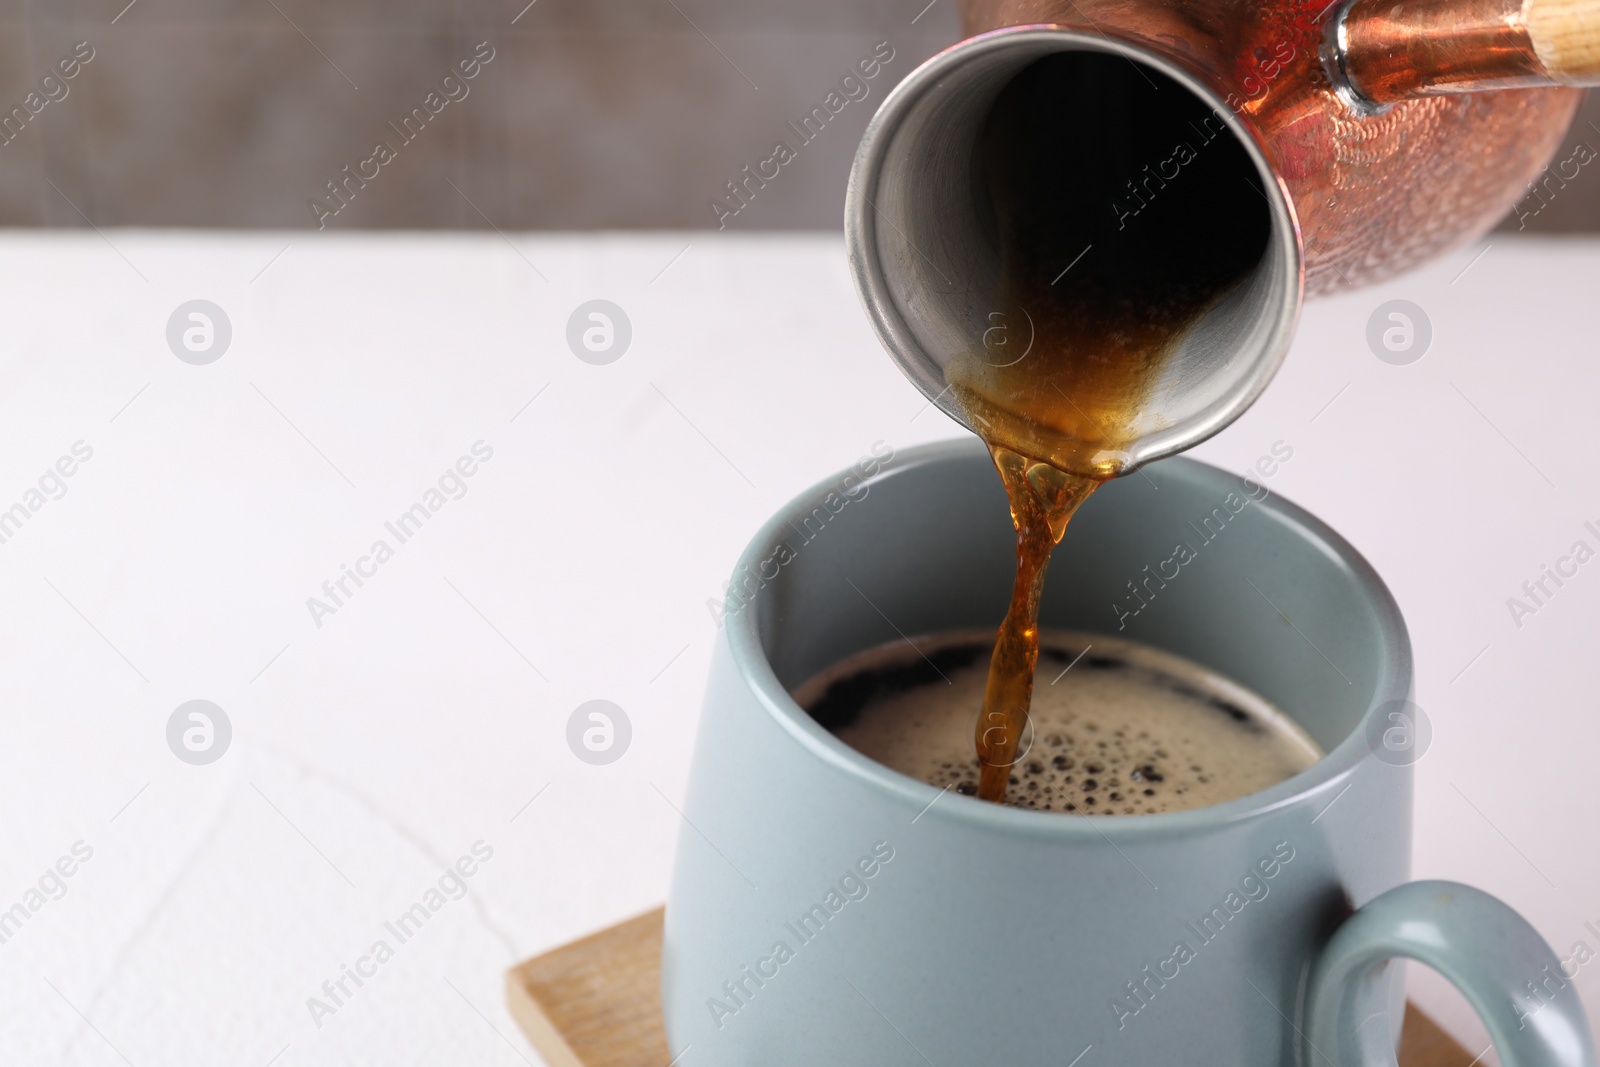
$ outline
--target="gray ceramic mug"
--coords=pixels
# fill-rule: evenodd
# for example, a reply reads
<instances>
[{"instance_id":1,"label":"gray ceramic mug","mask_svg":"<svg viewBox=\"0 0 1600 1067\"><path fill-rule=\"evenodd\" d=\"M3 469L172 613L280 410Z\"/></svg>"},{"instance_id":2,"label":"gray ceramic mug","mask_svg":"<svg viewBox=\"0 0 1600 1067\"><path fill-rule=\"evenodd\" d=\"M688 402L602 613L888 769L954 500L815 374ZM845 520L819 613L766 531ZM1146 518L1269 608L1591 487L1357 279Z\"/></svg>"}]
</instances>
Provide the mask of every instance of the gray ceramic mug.
<instances>
[{"instance_id":1,"label":"gray ceramic mug","mask_svg":"<svg viewBox=\"0 0 1600 1067\"><path fill-rule=\"evenodd\" d=\"M1188 657L1250 687L1296 718L1329 754L1310 769L1258 794L1203 809L1159 815L1083 817L1005 808L930 787L858 755L810 719L787 691L843 657L898 637L997 624L1012 582L1014 542L999 481L982 447L970 440L913 448L885 464L880 455L792 501L751 542L729 587L691 772L665 930L661 995L671 1050L683 1067L780 1067L1010 1064L1391 1067L1404 1003L1400 957L1423 961L1457 984L1483 1017L1505 1064L1520 1067L1593 1067L1596 1060L1583 1009L1556 956L1524 920L1495 899L1460 884L1407 881L1411 848L1412 670L1409 640L1394 601L1370 566L1330 528L1253 481L1180 457L1106 485L1082 508L1052 566L1041 614L1044 627L1116 633Z\"/></svg>"}]
</instances>

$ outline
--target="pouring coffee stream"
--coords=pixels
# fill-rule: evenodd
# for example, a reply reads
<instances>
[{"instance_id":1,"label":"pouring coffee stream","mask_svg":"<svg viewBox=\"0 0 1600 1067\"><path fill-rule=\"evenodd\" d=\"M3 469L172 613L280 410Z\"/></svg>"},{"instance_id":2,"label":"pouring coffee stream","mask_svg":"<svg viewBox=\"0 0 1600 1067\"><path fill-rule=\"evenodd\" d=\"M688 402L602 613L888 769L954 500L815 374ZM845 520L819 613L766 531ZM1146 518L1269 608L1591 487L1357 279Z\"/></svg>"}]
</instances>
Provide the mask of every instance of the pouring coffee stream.
<instances>
[{"instance_id":1,"label":"pouring coffee stream","mask_svg":"<svg viewBox=\"0 0 1600 1067\"><path fill-rule=\"evenodd\" d=\"M1104 175L1075 165L1078 132L1055 124L1048 101L1093 87L1130 92L1139 73L1114 56L1055 56L1035 62L1003 88L978 137L983 181L1000 244L1002 309L978 346L954 357L946 369L954 401L992 449L1018 534L1017 571L1010 608L999 631L975 739L983 772L978 795L1003 801L1029 708L1037 648L1037 615L1046 566L1074 511L1103 480L1126 467L1127 438L1175 341L1196 316L1236 285L1267 239L1264 213L1229 226L1219 218L1184 229L1181 241L1167 237L1171 227L1223 193L1260 186L1252 165L1197 102L1131 133L1126 146L1130 158L1148 157L1179 136L1198 143L1184 157L1185 181L1118 215L1054 210L1059 203L1095 203L1117 196Z\"/></svg>"},{"instance_id":2,"label":"pouring coffee stream","mask_svg":"<svg viewBox=\"0 0 1600 1067\"><path fill-rule=\"evenodd\" d=\"M1433 257L1492 226L1552 155L1581 95L1569 85L1600 84L1600 0L1422 0L1362 0L1325 7L1288 2L1242 7L1219 0L970 0L963 9L971 37L922 65L887 98L865 135L851 178L845 230L858 291L883 343L921 392L990 445L1018 533L1016 583L997 641L976 733L984 799L1003 800L1031 697L1044 569L1073 512L1104 481L1196 444L1235 420L1261 393L1288 349L1303 296L1376 281Z\"/></svg>"}]
</instances>

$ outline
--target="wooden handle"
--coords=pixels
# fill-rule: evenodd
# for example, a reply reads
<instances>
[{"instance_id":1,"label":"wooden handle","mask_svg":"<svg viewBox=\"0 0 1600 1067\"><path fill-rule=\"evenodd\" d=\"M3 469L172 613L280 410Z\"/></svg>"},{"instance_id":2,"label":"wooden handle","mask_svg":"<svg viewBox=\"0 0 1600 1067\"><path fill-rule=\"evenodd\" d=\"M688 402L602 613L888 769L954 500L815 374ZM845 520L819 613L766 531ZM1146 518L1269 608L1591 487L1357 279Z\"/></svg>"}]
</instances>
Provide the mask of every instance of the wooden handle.
<instances>
[{"instance_id":1,"label":"wooden handle","mask_svg":"<svg viewBox=\"0 0 1600 1067\"><path fill-rule=\"evenodd\" d=\"M1562 84L1583 86L1600 85L1600 0L1523 0L1523 22L1535 53L1551 81Z\"/></svg>"}]
</instances>

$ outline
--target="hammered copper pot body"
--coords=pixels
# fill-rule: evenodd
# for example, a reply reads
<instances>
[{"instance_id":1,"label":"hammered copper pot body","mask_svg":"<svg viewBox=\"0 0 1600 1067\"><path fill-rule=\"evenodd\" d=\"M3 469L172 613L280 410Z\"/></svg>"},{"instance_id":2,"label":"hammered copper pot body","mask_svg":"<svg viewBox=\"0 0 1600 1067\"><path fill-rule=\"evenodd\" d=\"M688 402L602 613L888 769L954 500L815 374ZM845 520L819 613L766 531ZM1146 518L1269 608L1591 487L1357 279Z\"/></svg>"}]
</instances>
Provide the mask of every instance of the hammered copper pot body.
<instances>
[{"instance_id":1,"label":"hammered copper pot body","mask_svg":"<svg viewBox=\"0 0 1600 1067\"><path fill-rule=\"evenodd\" d=\"M1406 271L1484 233L1512 208L1554 153L1581 100L1581 90L1561 86L1444 94L1402 100L1377 114L1359 115L1337 94L1321 60L1330 6L1323 0L1307 3L1243 3L1224 0L968 0L963 6L964 33L972 35L1006 27L1048 25L1119 39L1165 59L1214 89L1258 142L1291 204L1303 250L1305 295L1370 284Z\"/></svg>"}]
</instances>

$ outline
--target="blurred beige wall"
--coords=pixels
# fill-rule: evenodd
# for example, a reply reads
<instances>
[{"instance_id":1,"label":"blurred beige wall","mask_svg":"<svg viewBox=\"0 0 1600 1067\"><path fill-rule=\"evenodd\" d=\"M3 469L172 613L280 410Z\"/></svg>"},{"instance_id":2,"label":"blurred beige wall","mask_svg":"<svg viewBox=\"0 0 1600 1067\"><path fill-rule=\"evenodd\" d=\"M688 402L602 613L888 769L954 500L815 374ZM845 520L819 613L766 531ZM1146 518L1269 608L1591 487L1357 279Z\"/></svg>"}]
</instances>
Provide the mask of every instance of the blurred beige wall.
<instances>
[{"instance_id":1,"label":"blurred beige wall","mask_svg":"<svg viewBox=\"0 0 1600 1067\"><path fill-rule=\"evenodd\" d=\"M623 228L838 228L849 161L871 112L896 80L958 35L954 0L590 0L342 0L0 0L0 205L0 226L363 227L550 229ZM1600 230L1600 167L1584 166L1536 215L1522 208L1528 230ZM780 139L796 153L736 216L709 206L743 170L770 159ZM804 144L788 126L827 103L838 107L826 126ZM1600 147L1600 110L1590 105L1568 139Z\"/></svg>"}]
</instances>

